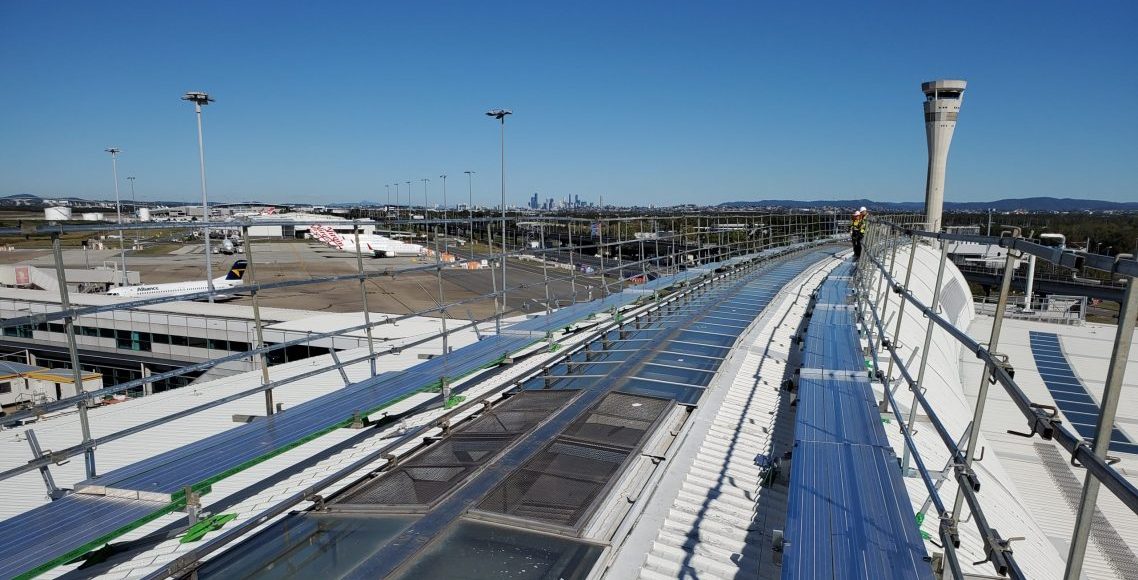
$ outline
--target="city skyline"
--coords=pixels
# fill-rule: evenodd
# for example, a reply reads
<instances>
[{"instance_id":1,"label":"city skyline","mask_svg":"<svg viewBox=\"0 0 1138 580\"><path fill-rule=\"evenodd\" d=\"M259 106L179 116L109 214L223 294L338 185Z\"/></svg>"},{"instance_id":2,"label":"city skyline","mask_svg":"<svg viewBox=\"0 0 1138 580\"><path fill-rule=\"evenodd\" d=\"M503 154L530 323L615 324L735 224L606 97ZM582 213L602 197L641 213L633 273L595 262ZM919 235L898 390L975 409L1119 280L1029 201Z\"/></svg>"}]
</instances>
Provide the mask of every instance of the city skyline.
<instances>
[{"instance_id":1,"label":"city skyline","mask_svg":"<svg viewBox=\"0 0 1138 580\"><path fill-rule=\"evenodd\" d=\"M1130 35L1138 10L1123 2L1088 7L1042 2L1030 11L974 3L952 13L921 7L877 11L836 3L814 13L804 8L728 4L660 10L654 3L606 7L603 19L587 6L503 6L504 18L461 4L323 7L269 4L161 6L129 1L112 10L80 3L0 6L0 19L11 24L0 42L11 68L1 81L11 96L0 146L0 193L107 198L114 188L104 148L120 147L120 175L136 176L139 200L195 200L198 184L193 111L178 99L187 90L205 90L218 100L204 112L211 200L316 203L386 200L386 185L472 170L475 204L495 205L498 192L497 128L482 113L495 106L514 110L507 127L508 203L521 206L533 191L559 200L569 191L592 203L669 205L763 199L922 199L926 164L920 82L959 77L969 81L969 103L960 118L945 190L946 202L1037 196L1133 200L1136 111L1127 104L1138 82L1124 72L1138 44ZM960 42L922 50L933 17Z\"/></svg>"}]
</instances>

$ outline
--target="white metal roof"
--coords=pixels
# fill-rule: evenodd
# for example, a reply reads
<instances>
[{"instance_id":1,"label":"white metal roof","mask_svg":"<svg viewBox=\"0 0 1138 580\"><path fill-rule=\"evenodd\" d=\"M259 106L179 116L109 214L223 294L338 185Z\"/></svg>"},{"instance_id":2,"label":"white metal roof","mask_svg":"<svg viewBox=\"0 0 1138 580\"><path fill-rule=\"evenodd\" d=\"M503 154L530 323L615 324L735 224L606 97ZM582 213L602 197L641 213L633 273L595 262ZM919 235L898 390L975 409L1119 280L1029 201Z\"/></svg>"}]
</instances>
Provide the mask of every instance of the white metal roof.
<instances>
[{"instance_id":1,"label":"white metal roof","mask_svg":"<svg viewBox=\"0 0 1138 580\"><path fill-rule=\"evenodd\" d=\"M1071 466L1067 454L1056 444L1035 438L1027 439L1008 434L1006 430L1028 431L1027 423L1002 389L993 388L989 397L982 430L1026 504L1046 507L1032 511L1055 548L1065 561L1075 521L1075 513L1086 472ZM1089 323L1084 326L1059 325L1033 321L1004 319L998 351L1009 356L1015 370L1015 380L1033 402L1051 405L1055 402L1039 374L1030 348L1028 332L1039 331L1058 334L1064 353L1076 374L1095 400L1100 402L1108 363L1116 331L1115 326ZM1093 525L1083 571L1088 578L1136 578L1138 572L1138 519L1105 487L1099 494L1098 508L1103 516ZM1116 425L1134 440L1138 440L1138 347L1132 346L1119 404ZM961 361L964 382L970 401L974 401L984 365L977 359L965 355ZM1138 455L1111 452L1123 460L1115 467L1132 482L1138 486ZM987 341L994 318L980 315L969 328L970 336Z\"/></svg>"},{"instance_id":2,"label":"white metal roof","mask_svg":"<svg viewBox=\"0 0 1138 580\"><path fill-rule=\"evenodd\" d=\"M252 395L100 446L96 451L96 461L99 472L103 473L241 425L232 421L233 414L264 415L264 398L260 395ZM88 410L93 437L98 437L261 385L261 373L257 370ZM0 432L0 465L15 466L32 459L30 448L23 434L27 429L34 429L42 448L58 450L81 443L78 413L73 411L54 415L42 421ZM6 501L0 503L0 519L7 518L47 502L46 490L38 472L28 472L3 482ZM288 409L345 386L339 373L335 369L274 389L274 401ZM435 339L422 345L379 357L376 372L397 371L422 362L418 355L426 353L437 354L441 351L441 339ZM270 379L276 380L334 364L329 354L270 367ZM51 470L58 486L67 487L86 479L81 456L65 464L53 466ZM449 344L457 348L476 340L473 330L462 330L451 335ZM366 362L347 367L346 372L353 382L366 379L370 371ZM342 361L367 355L366 347L339 353ZM409 329L417 324L409 320Z\"/></svg>"},{"instance_id":3,"label":"white metal roof","mask_svg":"<svg viewBox=\"0 0 1138 580\"><path fill-rule=\"evenodd\" d=\"M58 293L49 291L17 288L4 288L4 298L18 301L35 302L58 305L60 300ZM136 308L136 310L200 316L204 316L203 303L191 301L176 301ZM100 306L127 303L138 299L100 294L76 293L69 293L69 300L73 307ZM212 318L236 318L254 320L252 306L218 303L208 305L208 316ZM313 316L311 311L281 308L261 307L260 312L263 321L289 321Z\"/></svg>"},{"instance_id":4,"label":"white metal roof","mask_svg":"<svg viewBox=\"0 0 1138 580\"><path fill-rule=\"evenodd\" d=\"M212 492L203 497L203 509L218 513L233 513L239 516L225 527L230 528L252 518L296 492L348 466L355 461L393 441L398 430L394 427L323 459L221 511L218 506L231 494L236 494L329 449L359 432L348 429L339 429L214 484ZM115 567L104 577L141 577L172 561L181 554L197 547L201 543L181 544L178 538L171 538ZM463 393L471 399L507 386L524 374L542 365L553 354L526 359L502 371L492 380L482 380L477 377L470 378L471 387ZM123 536L118 541L137 539L154 532L169 524L185 521L185 515L176 513L159 519ZM325 490L326 496L352 483L367 472L383 465L381 460L357 472ZM426 424L444 412L441 408L420 413L406 420L406 427L412 428ZM388 408L388 412L400 412L439 395L419 394ZM415 362L397 357L380 357L381 362L388 358L391 365L380 368L380 372L404 368ZM342 384L336 371L318 376L329 382L326 388L337 388ZM355 381L368 374L366 362L352 366L350 374ZM586 339L586 334L558 339L567 348ZM63 566L53 570L44 577L57 577L75 566ZM419 443L413 442L400 448L399 455L414 448ZM467 415L476 412L480 406L472 405L461 413ZM540 350L544 346L539 344L524 350ZM260 403L261 398L253 397L255 403ZM319 364L328 364L328 360L321 360ZM266 526L276 519L265 521ZM246 373L252 377L259 373Z\"/></svg>"},{"instance_id":5,"label":"white metal roof","mask_svg":"<svg viewBox=\"0 0 1138 580\"><path fill-rule=\"evenodd\" d=\"M665 460L667 466L658 488L643 492L653 494L627 538L617 538L606 578L752 578L771 579L780 577L781 569L772 562L770 530L783 528L786 514L786 485L762 486L758 457L775 457L793 445L793 422L777 419L790 403L781 388L797 326L807 308L811 292L837 260L812 268L787 285L775 298L725 362L691 421L691 430ZM785 448L774 448L775 440L784 441Z\"/></svg>"}]
</instances>

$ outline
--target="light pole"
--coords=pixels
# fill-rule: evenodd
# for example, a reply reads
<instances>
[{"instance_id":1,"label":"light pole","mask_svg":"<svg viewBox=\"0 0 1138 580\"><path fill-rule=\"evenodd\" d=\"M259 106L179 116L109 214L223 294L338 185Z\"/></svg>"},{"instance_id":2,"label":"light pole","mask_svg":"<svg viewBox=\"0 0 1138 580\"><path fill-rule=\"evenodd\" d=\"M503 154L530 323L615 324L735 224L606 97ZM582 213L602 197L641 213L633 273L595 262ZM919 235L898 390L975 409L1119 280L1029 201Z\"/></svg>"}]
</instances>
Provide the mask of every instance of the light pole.
<instances>
[{"instance_id":1,"label":"light pole","mask_svg":"<svg viewBox=\"0 0 1138 580\"><path fill-rule=\"evenodd\" d=\"M119 194L119 183L117 175L117 157L121 150L115 147L111 147L104 150L111 154L112 162L114 185L116 208L116 223L120 226L118 231L120 244L120 252L122 272L122 286L128 286L125 255L124 234L122 228L120 195Z\"/></svg>"},{"instance_id":2,"label":"light pole","mask_svg":"<svg viewBox=\"0 0 1138 580\"><path fill-rule=\"evenodd\" d=\"M443 188L443 199L442 203L443 219L445 220L447 216L447 205L446 184L446 180L448 176L445 173L439 176L442 180Z\"/></svg>"},{"instance_id":3,"label":"light pole","mask_svg":"<svg viewBox=\"0 0 1138 580\"><path fill-rule=\"evenodd\" d=\"M429 178L420 178L424 186L424 212L423 216L424 230L424 239L429 243L430 229L427 223L429 217L428 202L428 188Z\"/></svg>"},{"instance_id":4,"label":"light pole","mask_svg":"<svg viewBox=\"0 0 1138 580\"><path fill-rule=\"evenodd\" d=\"M139 214L135 192L134 183L136 178L133 176L129 176L125 178L130 181L130 189L132 197L132 211L134 215L136 220L139 219ZM136 232L133 238L133 244L137 244L138 236Z\"/></svg>"},{"instance_id":5,"label":"light pole","mask_svg":"<svg viewBox=\"0 0 1138 580\"><path fill-rule=\"evenodd\" d=\"M408 180L404 182L407 186L407 196L408 194L407 203L407 212L408 210L407 218L409 222L411 219L411 181Z\"/></svg>"},{"instance_id":6,"label":"light pole","mask_svg":"<svg viewBox=\"0 0 1138 580\"><path fill-rule=\"evenodd\" d=\"M395 193L395 210L396 214L395 216L398 220L398 209L397 209L399 201L400 190L398 181L392 185L396 188Z\"/></svg>"},{"instance_id":7,"label":"light pole","mask_svg":"<svg viewBox=\"0 0 1138 580\"><path fill-rule=\"evenodd\" d=\"M390 184L385 184L386 198L385 214L386 216L386 211L390 206Z\"/></svg>"},{"instance_id":8,"label":"light pole","mask_svg":"<svg viewBox=\"0 0 1138 580\"><path fill-rule=\"evenodd\" d=\"M214 303L214 287L212 273L212 264L209 229L209 214L206 175L204 153L204 145L202 129L202 106L215 101L207 93L191 91L182 96L180 99L194 103L197 126L199 153L200 177L202 196L203 220L205 224L203 228L204 247L206 262L206 269L207 285L209 293L208 302Z\"/></svg>"},{"instance_id":9,"label":"light pole","mask_svg":"<svg viewBox=\"0 0 1138 580\"><path fill-rule=\"evenodd\" d=\"M134 184L136 177L132 176L129 176L125 178L130 182L130 188L132 197L132 201L133 211L136 217L138 216L138 210L135 192Z\"/></svg>"},{"instance_id":10,"label":"light pole","mask_svg":"<svg viewBox=\"0 0 1138 580\"><path fill-rule=\"evenodd\" d=\"M469 218L468 229L468 242L470 245L471 260L475 259L474 258L473 229L472 181L472 175L476 172L468 170L463 172L468 175L468 214ZM1138 251L1136 251L1136 255L1138 255Z\"/></svg>"},{"instance_id":11,"label":"light pole","mask_svg":"<svg viewBox=\"0 0 1138 580\"><path fill-rule=\"evenodd\" d=\"M443 174L439 176L442 180L443 197L442 210L443 227L442 227L444 238L443 248L445 253L447 249L445 238L447 235L447 226L446 222L447 216L447 207L446 184L447 174Z\"/></svg>"},{"instance_id":12,"label":"light pole","mask_svg":"<svg viewBox=\"0 0 1138 580\"><path fill-rule=\"evenodd\" d=\"M505 159L505 137L504 128L506 116L512 114L512 111L503 109L492 109L485 114L500 121L500 147L501 169L501 200L502 224L502 314L506 313L506 298L507 294L506 275L506 186Z\"/></svg>"}]
</instances>

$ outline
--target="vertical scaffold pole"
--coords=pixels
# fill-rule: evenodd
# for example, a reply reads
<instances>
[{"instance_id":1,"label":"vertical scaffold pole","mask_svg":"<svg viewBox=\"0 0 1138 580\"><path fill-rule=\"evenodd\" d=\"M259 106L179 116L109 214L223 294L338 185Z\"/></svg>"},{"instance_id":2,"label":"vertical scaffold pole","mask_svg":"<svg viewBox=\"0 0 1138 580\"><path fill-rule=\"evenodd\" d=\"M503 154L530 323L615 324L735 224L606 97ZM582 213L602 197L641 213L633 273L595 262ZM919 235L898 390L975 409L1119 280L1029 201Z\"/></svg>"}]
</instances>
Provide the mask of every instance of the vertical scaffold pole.
<instances>
[{"instance_id":1,"label":"vertical scaffold pole","mask_svg":"<svg viewBox=\"0 0 1138 580\"><path fill-rule=\"evenodd\" d=\"M910 431L915 420L918 406L917 393L923 386L930 353L932 333L935 327L935 323L930 316L927 324L925 336L921 352L921 359L917 379L912 398L907 425ZM935 312L939 309L939 304L944 274L948 258L947 253L948 244L941 244L940 258L936 280L933 290L933 296L929 307ZM906 448L902 463L902 473L907 474L910 459Z\"/></svg>"},{"instance_id":2,"label":"vertical scaffold pole","mask_svg":"<svg viewBox=\"0 0 1138 580\"><path fill-rule=\"evenodd\" d=\"M264 348L263 327L260 313L258 292L256 288L257 280L255 272L255 264L253 256L252 243L249 233L249 228L246 224L242 229L242 239L244 243L244 252L247 264L246 276L251 287L251 294L254 319L254 324L256 343L256 349ZM259 356L260 362L262 385L270 383L268 357L263 351ZM266 415L274 414L273 394L272 389L265 389L265 397Z\"/></svg>"},{"instance_id":3,"label":"vertical scaffold pole","mask_svg":"<svg viewBox=\"0 0 1138 580\"><path fill-rule=\"evenodd\" d=\"M597 226L598 224L598 253L600 257L600 274L602 289L601 295L602 299L608 296L608 288L605 276L605 261L604 257L605 253L604 240L604 222L602 217L598 216Z\"/></svg>"},{"instance_id":4,"label":"vertical scaffold pole","mask_svg":"<svg viewBox=\"0 0 1138 580\"><path fill-rule=\"evenodd\" d=\"M975 448L978 443L990 382L989 377L992 371L990 363L986 362L980 381L973 417L968 432L966 454L964 458L964 469L970 472L974 457ZM1012 249L1008 248L997 306L993 320L990 338L987 348L989 352L995 353L998 346L1003 320L1006 310L1014 269L1016 254ZM958 487L956 498L952 514L952 525L958 524L964 500L963 488ZM1015 238L1020 237L1020 232L1017 227L1012 234ZM947 244L942 242L941 246L946 248Z\"/></svg>"},{"instance_id":5,"label":"vertical scaffold pole","mask_svg":"<svg viewBox=\"0 0 1138 580\"><path fill-rule=\"evenodd\" d=\"M86 475L89 479L97 476L94 450L88 414L88 403L84 393L84 384L75 337L74 320L72 316L66 316L65 321L65 329L71 366L75 383L76 393L80 398L77 404L82 438L82 443L86 446L84 451ZM61 246L61 241L58 233L52 233L52 249L56 270L59 289L61 308L65 311L70 311L70 304Z\"/></svg>"},{"instance_id":6,"label":"vertical scaffold pole","mask_svg":"<svg viewBox=\"0 0 1138 580\"><path fill-rule=\"evenodd\" d=\"M906 304L905 293L907 293L910 284L918 242L917 236L913 236L910 246L910 250L904 282L902 286L902 294L899 295L899 305L897 318L891 338L895 349L898 347L898 341ZM892 374L894 366L894 358L889 356L886 377L888 383L892 383Z\"/></svg>"},{"instance_id":7,"label":"vertical scaffold pole","mask_svg":"<svg viewBox=\"0 0 1138 580\"><path fill-rule=\"evenodd\" d=\"M887 313L889 302L889 290L888 286L885 282L886 277L883 271L877 286L878 298L881 302L880 313L880 317L883 324L887 324ZM884 234L884 240L887 246L891 246L890 253L890 259L888 271L888 276L891 280L894 275L898 243L892 243L892 230L884 227L881 227ZM873 345L874 352L879 351L883 337L880 331ZM882 291L883 284L886 288ZM884 331L884 325L881 330Z\"/></svg>"},{"instance_id":8,"label":"vertical scaffold pole","mask_svg":"<svg viewBox=\"0 0 1138 580\"><path fill-rule=\"evenodd\" d=\"M1138 294L1135 290L1138 279L1130 278L1121 304L1113 350L1103 393L1100 412L1092 446L1095 456L1104 460L1108 450L1125 372L1134 335L1136 317L1138 313ZM1064 580L1076 580L1080 579L1090 529L1094 516L1100 483L1088 469L1082 492L1065 572Z\"/></svg>"},{"instance_id":9,"label":"vertical scaffold pole","mask_svg":"<svg viewBox=\"0 0 1138 580\"><path fill-rule=\"evenodd\" d=\"M360 241L360 229L358 224L353 225L356 250L357 264L362 302L363 314L366 327L366 331L369 353L370 376L375 377L377 373L376 362L376 356L373 338L373 331L371 323L367 289L362 256L362 249ZM437 234L436 236L436 254L437 252Z\"/></svg>"},{"instance_id":10,"label":"vertical scaffold pole","mask_svg":"<svg viewBox=\"0 0 1138 580\"><path fill-rule=\"evenodd\" d=\"M567 229L569 249L569 258L571 289L573 299L572 300L573 304L577 304L576 270L576 266L574 260L574 253L576 249L573 243L573 228L574 222L571 217L567 222Z\"/></svg>"},{"instance_id":11,"label":"vertical scaffold pole","mask_svg":"<svg viewBox=\"0 0 1138 580\"><path fill-rule=\"evenodd\" d=\"M445 409L451 397L451 390L449 382L448 370L449 346L448 342L447 315L442 276L443 265L438 244L438 225L435 227L436 271L439 297L438 302L440 309L442 336L442 352L443 362L442 375L440 379L440 388L443 406Z\"/></svg>"},{"instance_id":12,"label":"vertical scaffold pole","mask_svg":"<svg viewBox=\"0 0 1138 580\"><path fill-rule=\"evenodd\" d=\"M548 271L548 257L546 252L545 233L546 220L542 220L540 224L540 236L541 254L544 286L545 298L545 310L547 315L551 314L552 308L550 304L551 299L550 288L550 283Z\"/></svg>"}]
</instances>

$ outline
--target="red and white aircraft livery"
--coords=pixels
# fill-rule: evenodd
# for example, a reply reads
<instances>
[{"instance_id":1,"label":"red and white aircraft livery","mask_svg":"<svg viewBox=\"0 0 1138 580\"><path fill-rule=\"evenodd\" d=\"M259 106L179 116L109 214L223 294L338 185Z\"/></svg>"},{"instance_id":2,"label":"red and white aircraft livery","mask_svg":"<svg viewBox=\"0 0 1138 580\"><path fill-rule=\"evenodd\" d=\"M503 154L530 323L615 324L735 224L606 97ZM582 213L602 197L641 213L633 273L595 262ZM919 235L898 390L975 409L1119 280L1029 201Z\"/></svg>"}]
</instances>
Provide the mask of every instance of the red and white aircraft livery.
<instances>
[{"instance_id":1,"label":"red and white aircraft livery","mask_svg":"<svg viewBox=\"0 0 1138 580\"><path fill-rule=\"evenodd\" d=\"M375 257L418 256L424 254L424 249L421 245L402 242L378 235L364 235L359 235L360 250L364 253L369 253ZM312 236L329 246L345 252L356 253L356 237L352 234L341 235L330 227L319 225L314 225L309 229Z\"/></svg>"}]
</instances>

